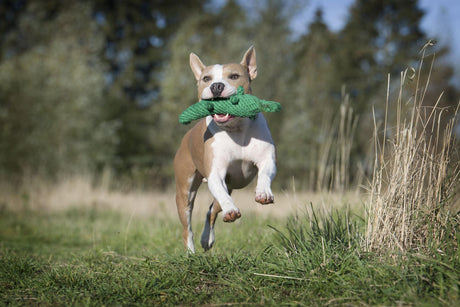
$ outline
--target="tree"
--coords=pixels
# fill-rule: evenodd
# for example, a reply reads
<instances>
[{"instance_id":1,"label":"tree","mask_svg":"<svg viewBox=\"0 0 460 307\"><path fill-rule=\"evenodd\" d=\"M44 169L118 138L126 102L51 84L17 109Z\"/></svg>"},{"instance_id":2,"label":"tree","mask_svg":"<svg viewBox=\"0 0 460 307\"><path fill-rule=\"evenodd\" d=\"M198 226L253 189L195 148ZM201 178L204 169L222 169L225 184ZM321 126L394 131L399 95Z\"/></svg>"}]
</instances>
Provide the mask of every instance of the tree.
<instances>
[{"instance_id":1,"label":"tree","mask_svg":"<svg viewBox=\"0 0 460 307\"><path fill-rule=\"evenodd\" d=\"M348 20L345 26L338 34L337 51L333 59L337 79L345 85L355 111L360 117L360 121L352 155L352 165L365 164L365 157L369 151L369 146L373 128L373 114L376 114L377 120L383 120L385 112L385 102L388 73L398 78L401 71L415 64L420 56L418 52L426 41L426 37L420 28L420 22L424 12L418 7L416 0L405 1L389 0L356 0L351 8Z\"/></svg>"},{"instance_id":2,"label":"tree","mask_svg":"<svg viewBox=\"0 0 460 307\"><path fill-rule=\"evenodd\" d=\"M1 49L10 55L0 63L0 171L10 178L20 178L25 174L44 175L48 178L71 172L92 172L95 167L106 162L113 154L113 146L116 142L116 122L105 121L102 101L104 82L102 65L97 57L102 47L103 37L99 35L91 18L91 8L83 3L67 3L42 1L35 1L27 4L17 21L16 27L11 27ZM54 14L50 14L47 5L52 5Z\"/></svg>"},{"instance_id":3,"label":"tree","mask_svg":"<svg viewBox=\"0 0 460 307\"><path fill-rule=\"evenodd\" d=\"M166 127L158 126L156 112L162 96L162 84L166 66L170 58L172 51L169 47L169 42L188 15L201 10L206 1L202 0L172 1L157 0L153 1L142 0L130 1L108 0L97 0L94 7L94 17L103 33L106 39L104 47L101 51L100 56L109 68L106 74L106 89L104 99L108 101L109 107L106 111L109 117L119 123L118 136L119 140L117 144L112 166L118 175L126 175L131 180L136 180L139 184L152 185L165 185L170 182L165 179L171 176L168 165L171 154L171 148L162 146L161 140Z\"/></svg>"},{"instance_id":4,"label":"tree","mask_svg":"<svg viewBox=\"0 0 460 307\"><path fill-rule=\"evenodd\" d=\"M340 86L334 83L335 72L331 59L334 54L334 34L330 32L322 17L322 10L318 9L315 14L315 19L308 27L307 31L293 46L293 51L295 66L293 66L293 74L290 86L292 94L288 106L284 111L285 120L283 121L282 132L283 137L280 141L279 148L280 153L287 161L284 166L286 172L294 176L298 185L304 188L319 188L314 185L318 177L318 171L321 164L318 160L320 147L328 138L340 99Z\"/></svg>"},{"instance_id":5,"label":"tree","mask_svg":"<svg viewBox=\"0 0 460 307\"><path fill-rule=\"evenodd\" d=\"M384 87L387 74L398 74L410 65L415 63L419 56L418 52L425 42L426 38L419 25L424 12L418 7L416 0L403 1L393 0L356 0L351 9L349 18L344 28L339 34L338 51L334 64L337 68L338 78L347 85L360 113L364 113L369 110L371 97L378 93L379 88Z\"/></svg>"},{"instance_id":6,"label":"tree","mask_svg":"<svg viewBox=\"0 0 460 307\"><path fill-rule=\"evenodd\" d=\"M118 87L127 98L141 105L148 105L159 96L163 65L169 58L168 42L185 17L196 10L200 10L205 3L204 0L170 1L160 0L151 1L143 0L124 1L117 0L97 0L94 6L94 16L106 38L106 43L103 52L103 57L109 65L109 73L107 77L108 84L112 87Z\"/></svg>"}]
</instances>

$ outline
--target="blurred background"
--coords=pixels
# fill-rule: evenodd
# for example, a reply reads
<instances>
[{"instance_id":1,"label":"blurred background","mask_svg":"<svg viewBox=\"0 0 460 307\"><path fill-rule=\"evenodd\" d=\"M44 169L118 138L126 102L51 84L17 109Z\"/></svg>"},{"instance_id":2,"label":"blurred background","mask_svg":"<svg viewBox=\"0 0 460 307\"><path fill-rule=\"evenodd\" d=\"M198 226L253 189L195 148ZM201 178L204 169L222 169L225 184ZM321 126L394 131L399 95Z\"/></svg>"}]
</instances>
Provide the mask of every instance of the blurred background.
<instances>
[{"instance_id":1,"label":"blurred background","mask_svg":"<svg viewBox=\"0 0 460 307\"><path fill-rule=\"evenodd\" d=\"M189 67L188 53L196 52L205 64L238 62L249 46L254 45L257 53L258 76L253 85L253 93L261 98L281 102L283 112L266 115L278 149L278 173L274 187L281 189L293 187L305 190L346 190L364 183L372 173L374 157L373 127L384 120L387 100L392 104L401 91L401 72L407 72L404 87L425 90L423 105L428 107L437 104L446 120L453 115L460 98L460 40L458 36L460 5L459 1L373 0L322 1L268 0L246 1L226 0L147 0L117 1L2 0L0 4L0 185L19 186L32 177L51 184L65 177L85 175L96 183L110 176L111 187L164 190L173 184L172 161L184 132L191 127L178 124L178 115L188 106L197 101L195 81ZM401 95L409 108L415 92L406 89ZM415 71L421 71L421 79L430 83L415 84ZM390 113L388 119L390 127L397 115ZM421 50L428 43L429 47L423 60Z\"/></svg>"}]
</instances>

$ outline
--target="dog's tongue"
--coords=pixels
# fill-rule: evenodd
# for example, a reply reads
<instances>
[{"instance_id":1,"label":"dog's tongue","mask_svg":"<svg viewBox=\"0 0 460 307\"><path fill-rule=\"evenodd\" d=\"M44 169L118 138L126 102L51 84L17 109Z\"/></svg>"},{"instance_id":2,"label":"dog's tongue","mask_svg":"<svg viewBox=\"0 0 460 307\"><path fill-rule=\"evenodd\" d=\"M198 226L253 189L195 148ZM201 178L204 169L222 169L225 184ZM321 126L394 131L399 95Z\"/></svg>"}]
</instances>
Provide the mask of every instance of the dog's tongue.
<instances>
[{"instance_id":1,"label":"dog's tongue","mask_svg":"<svg viewBox=\"0 0 460 307\"><path fill-rule=\"evenodd\" d=\"M216 122L220 123L224 123L228 121L234 117L235 116L233 116L229 114L214 114L213 117Z\"/></svg>"}]
</instances>

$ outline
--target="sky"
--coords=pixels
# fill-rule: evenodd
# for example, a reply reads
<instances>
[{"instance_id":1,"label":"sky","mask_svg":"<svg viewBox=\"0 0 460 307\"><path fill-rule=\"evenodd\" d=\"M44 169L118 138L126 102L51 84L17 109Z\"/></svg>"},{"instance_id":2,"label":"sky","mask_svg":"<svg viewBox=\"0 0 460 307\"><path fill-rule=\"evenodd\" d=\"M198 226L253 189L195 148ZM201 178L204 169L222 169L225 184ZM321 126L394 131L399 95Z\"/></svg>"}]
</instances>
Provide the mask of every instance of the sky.
<instances>
[{"instance_id":1,"label":"sky","mask_svg":"<svg viewBox=\"0 0 460 307\"><path fill-rule=\"evenodd\" d=\"M455 71L454 84L458 87L460 83L460 31L455 29L460 29L460 0L419 0L418 3L425 13L421 23L422 30L426 33L429 38L436 38L439 44L446 45L450 48L449 60L452 61ZM323 17L330 30L337 31L343 27L347 19L350 6L354 3L355 0L305 0L306 5L304 10L300 11L296 18L291 21L291 27L294 32L294 36L302 34L307 28L309 23L313 21L317 7L323 9ZM212 0L218 6L223 6L227 0ZM240 0L239 2L247 5L251 1L245 0Z\"/></svg>"},{"instance_id":2,"label":"sky","mask_svg":"<svg viewBox=\"0 0 460 307\"><path fill-rule=\"evenodd\" d=\"M456 28L460 28L460 18L456 17L460 14L460 0L419 0L419 4L424 11L425 9L425 15L422 21L422 27L428 34L437 34L432 32L444 31L446 26L451 28L451 31ZM349 9L354 0L310 0L305 13L307 22L313 18L316 8L321 7L324 12L324 18L331 30L336 31L341 29L346 21ZM460 44L457 37L457 45Z\"/></svg>"},{"instance_id":3,"label":"sky","mask_svg":"<svg viewBox=\"0 0 460 307\"><path fill-rule=\"evenodd\" d=\"M451 52L450 57L453 62L456 72L456 80L460 80L460 31L454 29L460 29L460 0L419 0L419 5L426 12L421 23L421 27L429 37L436 37L439 43L450 47ZM349 9L354 0L310 0L308 5L303 13L299 14L299 18L292 23L293 29L298 29L302 32L314 18L314 13L319 6L323 9L323 18L332 31L338 31L343 27L347 19Z\"/></svg>"}]
</instances>

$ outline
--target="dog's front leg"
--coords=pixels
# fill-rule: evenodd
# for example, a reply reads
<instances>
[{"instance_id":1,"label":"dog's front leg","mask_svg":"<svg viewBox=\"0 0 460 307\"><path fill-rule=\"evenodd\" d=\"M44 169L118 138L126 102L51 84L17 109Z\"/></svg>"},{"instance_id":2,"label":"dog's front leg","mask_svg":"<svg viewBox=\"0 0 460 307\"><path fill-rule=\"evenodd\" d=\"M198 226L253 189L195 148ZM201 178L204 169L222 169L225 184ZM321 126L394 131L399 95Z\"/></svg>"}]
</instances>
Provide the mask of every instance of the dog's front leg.
<instances>
[{"instance_id":1,"label":"dog's front leg","mask_svg":"<svg viewBox=\"0 0 460 307\"><path fill-rule=\"evenodd\" d=\"M225 183L226 168L222 170L212 170L208 178L208 187L211 193L221 206L223 213L223 222L232 222L241 217L241 214L239 210L235 205L228 191L228 189Z\"/></svg>"},{"instance_id":2,"label":"dog's front leg","mask_svg":"<svg viewBox=\"0 0 460 307\"><path fill-rule=\"evenodd\" d=\"M264 204L269 204L274 202L274 196L271 189L271 183L274 178L276 174L276 166L275 161L274 156L257 163L258 171L258 177L257 181L255 201Z\"/></svg>"}]
</instances>

